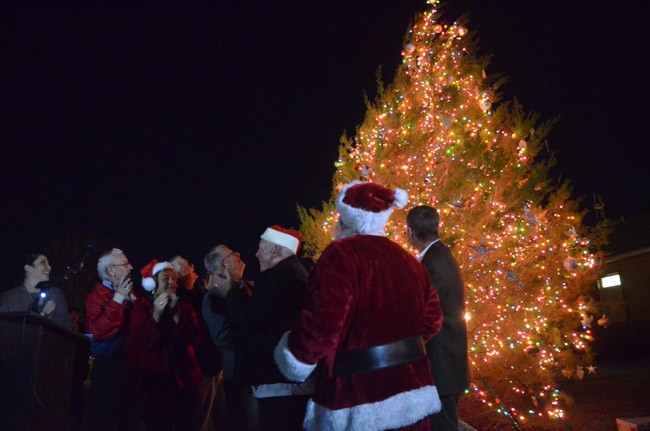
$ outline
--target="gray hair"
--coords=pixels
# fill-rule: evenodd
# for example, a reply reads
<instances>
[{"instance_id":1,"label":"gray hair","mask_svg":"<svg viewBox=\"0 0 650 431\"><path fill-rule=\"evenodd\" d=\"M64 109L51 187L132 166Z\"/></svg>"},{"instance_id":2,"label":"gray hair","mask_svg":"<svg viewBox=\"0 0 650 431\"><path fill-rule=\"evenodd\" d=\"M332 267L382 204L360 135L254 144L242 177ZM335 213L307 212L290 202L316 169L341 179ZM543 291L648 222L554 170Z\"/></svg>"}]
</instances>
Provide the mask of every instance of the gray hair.
<instances>
[{"instance_id":1,"label":"gray hair","mask_svg":"<svg viewBox=\"0 0 650 431\"><path fill-rule=\"evenodd\" d=\"M219 272L220 267L224 260L232 250L225 245L217 245L211 249L209 253L204 257L204 264L206 271L210 274L214 274Z\"/></svg>"},{"instance_id":2,"label":"gray hair","mask_svg":"<svg viewBox=\"0 0 650 431\"><path fill-rule=\"evenodd\" d=\"M109 281L110 276L107 271L107 269L111 264L115 256L121 254L125 254L121 249L114 248L102 254L98 260L97 269L98 274L101 280L105 281Z\"/></svg>"},{"instance_id":3,"label":"gray hair","mask_svg":"<svg viewBox=\"0 0 650 431\"><path fill-rule=\"evenodd\" d=\"M168 261L172 266L177 274L180 274L182 267L181 269L181 265L179 261L182 257L181 255L177 255L168 260Z\"/></svg>"}]
</instances>

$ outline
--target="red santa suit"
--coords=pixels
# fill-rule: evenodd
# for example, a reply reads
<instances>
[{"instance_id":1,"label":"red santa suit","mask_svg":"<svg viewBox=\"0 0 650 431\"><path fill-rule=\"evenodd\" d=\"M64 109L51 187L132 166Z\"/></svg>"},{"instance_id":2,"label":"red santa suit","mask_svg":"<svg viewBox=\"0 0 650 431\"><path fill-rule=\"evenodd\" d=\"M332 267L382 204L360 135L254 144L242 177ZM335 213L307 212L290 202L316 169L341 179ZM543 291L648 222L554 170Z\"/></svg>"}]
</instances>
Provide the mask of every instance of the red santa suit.
<instances>
[{"instance_id":1,"label":"red santa suit","mask_svg":"<svg viewBox=\"0 0 650 431\"><path fill-rule=\"evenodd\" d=\"M282 338L275 352L275 359L280 369L290 380L304 381L318 365L315 391L308 405L304 425L305 430L380 430L407 427L414 429L428 429L427 416L440 410L440 402L425 355L406 363L391 364L389 357L383 366L347 373L338 372L346 354L375 346L384 346L407 339L429 340L441 329L442 315L437 293L430 285L430 279L425 267L400 246L381 235L390 212L388 208L380 207L381 211L349 215L349 208L342 208L341 195L336 203L345 225L367 234L354 235L331 243L323 253L310 277L308 301L296 326ZM394 205L392 191L386 201ZM348 188L357 184L351 184L342 190L343 198Z\"/></svg>"}]
</instances>

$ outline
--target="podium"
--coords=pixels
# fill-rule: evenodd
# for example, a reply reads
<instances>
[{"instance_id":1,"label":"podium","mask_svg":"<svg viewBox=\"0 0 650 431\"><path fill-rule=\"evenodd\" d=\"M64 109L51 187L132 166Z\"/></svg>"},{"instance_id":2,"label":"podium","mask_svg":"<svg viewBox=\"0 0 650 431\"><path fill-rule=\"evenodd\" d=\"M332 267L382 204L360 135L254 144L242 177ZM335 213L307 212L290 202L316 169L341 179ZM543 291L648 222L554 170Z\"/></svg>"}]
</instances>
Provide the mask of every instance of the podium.
<instances>
[{"instance_id":1,"label":"podium","mask_svg":"<svg viewBox=\"0 0 650 431\"><path fill-rule=\"evenodd\" d=\"M79 353L88 349L89 340L83 336L65 329L34 313L0 313L0 430L25 431L50 431L69 430L71 426L69 421L75 362Z\"/></svg>"}]
</instances>

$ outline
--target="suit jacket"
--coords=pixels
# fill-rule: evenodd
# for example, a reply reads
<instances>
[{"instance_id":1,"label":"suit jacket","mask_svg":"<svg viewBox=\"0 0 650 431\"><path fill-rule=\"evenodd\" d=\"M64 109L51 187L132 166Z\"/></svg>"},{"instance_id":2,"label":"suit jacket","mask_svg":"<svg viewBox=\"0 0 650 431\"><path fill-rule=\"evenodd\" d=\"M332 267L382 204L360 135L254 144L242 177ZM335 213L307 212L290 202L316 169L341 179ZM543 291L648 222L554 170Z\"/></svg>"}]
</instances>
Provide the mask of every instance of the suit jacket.
<instances>
[{"instance_id":1,"label":"suit jacket","mask_svg":"<svg viewBox=\"0 0 650 431\"><path fill-rule=\"evenodd\" d=\"M447 246L441 241L437 241L426 251L421 261L429 272L432 287L437 290L444 318L442 328L439 333L427 343L427 350L430 362L431 372L440 395L450 395L462 393L469 385L467 331L465 317L465 301L464 284L458 263Z\"/></svg>"}]
</instances>

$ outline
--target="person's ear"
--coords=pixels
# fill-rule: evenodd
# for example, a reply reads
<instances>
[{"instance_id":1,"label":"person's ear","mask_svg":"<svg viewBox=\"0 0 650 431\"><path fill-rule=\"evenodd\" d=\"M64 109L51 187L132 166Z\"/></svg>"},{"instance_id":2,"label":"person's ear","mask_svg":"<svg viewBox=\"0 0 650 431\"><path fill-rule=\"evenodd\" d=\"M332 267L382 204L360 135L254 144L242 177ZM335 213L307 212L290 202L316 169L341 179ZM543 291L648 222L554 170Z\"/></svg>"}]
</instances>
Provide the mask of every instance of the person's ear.
<instances>
[{"instance_id":1,"label":"person's ear","mask_svg":"<svg viewBox=\"0 0 650 431\"><path fill-rule=\"evenodd\" d=\"M25 265L24 266L24 270L25 272L30 273L33 269L33 267L31 265L27 264Z\"/></svg>"}]
</instances>

